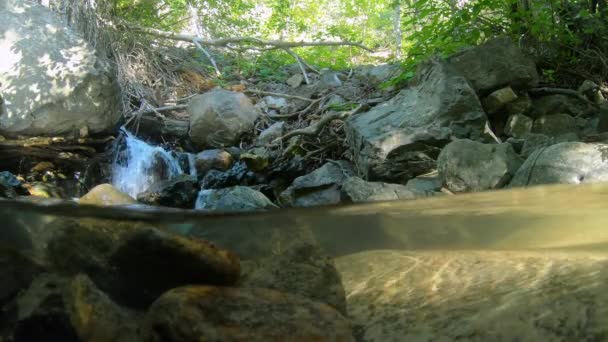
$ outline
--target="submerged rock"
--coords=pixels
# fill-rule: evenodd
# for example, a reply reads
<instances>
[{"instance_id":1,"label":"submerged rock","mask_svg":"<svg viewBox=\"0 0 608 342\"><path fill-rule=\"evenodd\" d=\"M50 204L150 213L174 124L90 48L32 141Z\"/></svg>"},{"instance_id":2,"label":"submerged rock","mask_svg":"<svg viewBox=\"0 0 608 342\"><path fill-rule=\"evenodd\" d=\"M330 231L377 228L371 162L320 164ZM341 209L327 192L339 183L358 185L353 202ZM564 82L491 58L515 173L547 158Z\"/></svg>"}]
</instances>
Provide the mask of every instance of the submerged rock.
<instances>
[{"instance_id":1,"label":"submerged rock","mask_svg":"<svg viewBox=\"0 0 608 342\"><path fill-rule=\"evenodd\" d=\"M341 202L341 193L340 188L343 181L355 174L354 170L351 164L345 161L338 161L334 162L329 162L312 172L306 175L296 178L290 187L287 188L280 196L280 202L285 205L299 207L304 207L324 205L337 204Z\"/></svg>"},{"instance_id":2,"label":"submerged rock","mask_svg":"<svg viewBox=\"0 0 608 342\"><path fill-rule=\"evenodd\" d=\"M560 183L563 184L573 184L603 182L608 181L608 145L604 144L589 144L577 142L565 142L541 148L532 153L514 176L510 184L511 187L515 187L531 185Z\"/></svg>"},{"instance_id":3,"label":"submerged rock","mask_svg":"<svg viewBox=\"0 0 608 342\"><path fill-rule=\"evenodd\" d=\"M97 186L92 189L86 194L80 198L78 202L81 204L97 205L101 206L120 205L128 205L137 203L137 201L128 195L120 191L110 184L102 184Z\"/></svg>"},{"instance_id":4,"label":"submerged rock","mask_svg":"<svg viewBox=\"0 0 608 342\"><path fill-rule=\"evenodd\" d=\"M382 250L348 255L336 259L336 265L341 274L347 296L348 311L359 341L379 342L390 341L502 341L603 340L608 334L608 317L604 314L608 297L604 284L608 283L607 262L605 257L545 252L538 253L522 252L461 252L439 251L413 252L393 250Z\"/></svg>"},{"instance_id":5,"label":"submerged rock","mask_svg":"<svg viewBox=\"0 0 608 342\"><path fill-rule=\"evenodd\" d=\"M224 211L242 211L265 210L277 208L265 195L260 192L244 186L237 186L216 190L212 189L206 190L202 190L199 194L196 203L196 209L202 209Z\"/></svg>"},{"instance_id":6,"label":"submerged rock","mask_svg":"<svg viewBox=\"0 0 608 342\"><path fill-rule=\"evenodd\" d=\"M206 189L217 189L235 186L246 185L251 185L256 183L256 176L254 172L248 169L244 162L238 161L227 171L211 170L206 173L201 182L201 188Z\"/></svg>"},{"instance_id":7,"label":"submerged rock","mask_svg":"<svg viewBox=\"0 0 608 342\"><path fill-rule=\"evenodd\" d=\"M198 182L195 176L181 175L169 180L153 184L148 190L137 195L137 201L148 204L188 209L194 208L195 203L198 191Z\"/></svg>"},{"instance_id":8,"label":"submerged rock","mask_svg":"<svg viewBox=\"0 0 608 342\"><path fill-rule=\"evenodd\" d=\"M296 342L313 341L326 341L339 342L354 341L348 321L330 306L297 296L268 289L247 289L198 286L191 286L174 289L166 293L153 304L146 316L143 332L145 341L156 342L209 341L292 341Z\"/></svg>"},{"instance_id":9,"label":"submerged rock","mask_svg":"<svg viewBox=\"0 0 608 342\"><path fill-rule=\"evenodd\" d=\"M500 188L508 183L521 165L522 161L509 143L495 144L484 144L464 139L454 141L447 145L441 153L437 161L439 174L445 186L450 190L455 192L478 191Z\"/></svg>"},{"instance_id":10,"label":"submerged rock","mask_svg":"<svg viewBox=\"0 0 608 342\"><path fill-rule=\"evenodd\" d=\"M250 288L267 288L301 296L316 301L326 303L342 313L346 314L346 301L340 277L331 258L316 244L301 243L287 249L277 250L272 257L246 261L242 264L243 272L239 286Z\"/></svg>"},{"instance_id":11,"label":"submerged rock","mask_svg":"<svg viewBox=\"0 0 608 342\"><path fill-rule=\"evenodd\" d=\"M220 89L216 89L204 94L193 97L188 104L188 111L190 115L190 123L189 136L194 143L202 147L224 147L234 145L243 134L253 129L254 123L258 117L259 113L245 94Z\"/></svg>"},{"instance_id":12,"label":"submerged rock","mask_svg":"<svg viewBox=\"0 0 608 342\"><path fill-rule=\"evenodd\" d=\"M28 257L11 248L13 246L4 246L0 245L0 268L2 271L2 281L0 281L0 307L3 307L7 302L15 297L20 292L26 289L37 275L44 271L43 267ZM3 315L0 312L0 317Z\"/></svg>"},{"instance_id":13,"label":"submerged rock","mask_svg":"<svg viewBox=\"0 0 608 342\"><path fill-rule=\"evenodd\" d=\"M402 183L418 175L428 173L436 167L435 160L441 148L453 137L478 139L482 137L487 120L477 96L465 78L445 62L438 60L432 60L420 66L412 86L403 90L392 99L373 108L368 112L354 115L347 120L345 128L352 153L363 178L373 180L381 180Z\"/></svg>"},{"instance_id":14,"label":"submerged rock","mask_svg":"<svg viewBox=\"0 0 608 342\"><path fill-rule=\"evenodd\" d=\"M453 55L448 58L449 63L461 72L471 83L475 91L483 95L503 87L510 86L514 89L525 89L537 86L539 81L539 77L534 62L529 58L524 55L517 45L508 38L496 38L490 40L483 44L462 51Z\"/></svg>"},{"instance_id":15,"label":"submerged rock","mask_svg":"<svg viewBox=\"0 0 608 342\"><path fill-rule=\"evenodd\" d=\"M72 279L60 277L49 274L44 274L36 279L29 288L19 298L17 302L18 317L15 324L13 338L15 342L35 341L100 342L108 341L131 342L139 341L136 318L119 307L100 291L88 277L80 275Z\"/></svg>"},{"instance_id":16,"label":"submerged rock","mask_svg":"<svg viewBox=\"0 0 608 342\"><path fill-rule=\"evenodd\" d=\"M361 203L377 201L403 200L408 199L414 199L422 196L422 193L416 193L410 188L403 185L378 182L367 182L358 177L351 177L342 182L341 192L342 202L353 203Z\"/></svg>"},{"instance_id":17,"label":"submerged rock","mask_svg":"<svg viewBox=\"0 0 608 342\"><path fill-rule=\"evenodd\" d=\"M121 117L120 102L120 89L113 77L109 63L98 57L94 48L74 31L51 10L35 2L20 0L4 1L0 13L0 32L11 34L3 34L3 43L0 47L0 52L4 63L0 64L0 93L3 99L0 111L0 131L9 135L25 135L29 136L46 135L69 135L85 126L92 133L108 132L116 126Z\"/></svg>"}]
</instances>

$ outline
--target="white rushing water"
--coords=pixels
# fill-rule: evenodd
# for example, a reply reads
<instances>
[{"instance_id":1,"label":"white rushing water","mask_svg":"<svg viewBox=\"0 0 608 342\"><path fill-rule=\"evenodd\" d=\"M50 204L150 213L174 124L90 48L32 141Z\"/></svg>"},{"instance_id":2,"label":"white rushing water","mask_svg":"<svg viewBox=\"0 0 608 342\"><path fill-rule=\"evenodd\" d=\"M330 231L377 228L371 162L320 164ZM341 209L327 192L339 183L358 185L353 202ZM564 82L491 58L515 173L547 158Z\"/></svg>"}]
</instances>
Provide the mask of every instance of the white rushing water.
<instances>
[{"instance_id":1,"label":"white rushing water","mask_svg":"<svg viewBox=\"0 0 608 342\"><path fill-rule=\"evenodd\" d=\"M119 151L115 156L112 167L112 184L117 188L135 198L140 193L148 190L150 186L159 181L164 180L168 180L185 173L180 164L178 159L175 155L159 146L154 146L138 139L128 131L123 129L125 146L121 146ZM195 170L193 160L193 156L188 155L189 166L188 174L195 175Z\"/></svg>"}]
</instances>

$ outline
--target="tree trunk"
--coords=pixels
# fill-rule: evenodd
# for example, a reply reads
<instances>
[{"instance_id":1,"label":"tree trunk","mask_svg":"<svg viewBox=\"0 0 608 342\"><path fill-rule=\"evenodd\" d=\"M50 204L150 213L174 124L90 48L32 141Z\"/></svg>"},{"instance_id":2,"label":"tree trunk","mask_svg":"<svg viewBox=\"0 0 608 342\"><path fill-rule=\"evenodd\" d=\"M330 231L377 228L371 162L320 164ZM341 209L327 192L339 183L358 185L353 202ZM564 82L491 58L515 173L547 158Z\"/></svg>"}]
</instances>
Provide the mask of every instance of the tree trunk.
<instances>
[{"instance_id":1,"label":"tree trunk","mask_svg":"<svg viewBox=\"0 0 608 342\"><path fill-rule=\"evenodd\" d=\"M394 14L394 29L393 27L395 42L395 55L399 60L402 56L402 40L401 17L401 5L399 1L396 1L395 5Z\"/></svg>"}]
</instances>

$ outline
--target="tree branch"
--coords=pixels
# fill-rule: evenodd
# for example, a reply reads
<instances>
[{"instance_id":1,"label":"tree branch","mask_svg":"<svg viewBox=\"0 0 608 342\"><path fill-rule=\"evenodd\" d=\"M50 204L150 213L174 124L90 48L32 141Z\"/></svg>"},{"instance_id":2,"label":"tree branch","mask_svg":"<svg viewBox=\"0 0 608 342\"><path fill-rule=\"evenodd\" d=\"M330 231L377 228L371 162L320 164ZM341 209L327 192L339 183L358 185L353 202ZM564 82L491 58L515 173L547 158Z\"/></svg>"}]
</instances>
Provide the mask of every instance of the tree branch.
<instances>
[{"instance_id":1,"label":"tree branch","mask_svg":"<svg viewBox=\"0 0 608 342\"><path fill-rule=\"evenodd\" d=\"M373 50L358 42L340 41L329 41L313 42L307 41L293 42L273 40L267 40L250 37L232 37L213 40L209 40L194 36L186 35L163 31L156 29L130 25L126 25L130 30L162 38L187 42L197 42L202 45L220 47L227 47L231 44L242 44L247 43L271 49L281 49L299 47L322 46L352 46L360 48L373 53Z\"/></svg>"},{"instance_id":2,"label":"tree branch","mask_svg":"<svg viewBox=\"0 0 608 342\"><path fill-rule=\"evenodd\" d=\"M270 92L257 90L252 90L248 89L243 92L247 93L266 96L273 96L291 99L299 100L309 102L313 102L314 100L307 98L298 96L279 93Z\"/></svg>"}]
</instances>

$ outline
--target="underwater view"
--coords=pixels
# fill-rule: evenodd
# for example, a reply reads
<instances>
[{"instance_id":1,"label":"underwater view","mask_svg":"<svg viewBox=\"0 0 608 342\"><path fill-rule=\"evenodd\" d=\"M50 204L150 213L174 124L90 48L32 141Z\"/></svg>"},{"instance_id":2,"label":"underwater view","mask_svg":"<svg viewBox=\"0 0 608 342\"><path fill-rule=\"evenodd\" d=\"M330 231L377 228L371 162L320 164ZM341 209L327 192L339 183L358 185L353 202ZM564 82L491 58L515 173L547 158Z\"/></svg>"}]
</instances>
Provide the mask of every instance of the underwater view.
<instances>
[{"instance_id":1,"label":"underwater view","mask_svg":"<svg viewBox=\"0 0 608 342\"><path fill-rule=\"evenodd\" d=\"M608 208L603 204L608 193L608 185L597 184L581 186L561 185L394 202L235 214L129 206L98 207L58 201L0 201L2 220L1 244L20 248L18 254L2 248L3 304L18 292L18 300L2 312L3 328L14 330L14 341L71 341L67 336L88 336L90 341L193 341L196 335L204 340L365 341L430 341L447 340L495 341L572 340L600 341L608 338Z\"/></svg>"}]
</instances>

